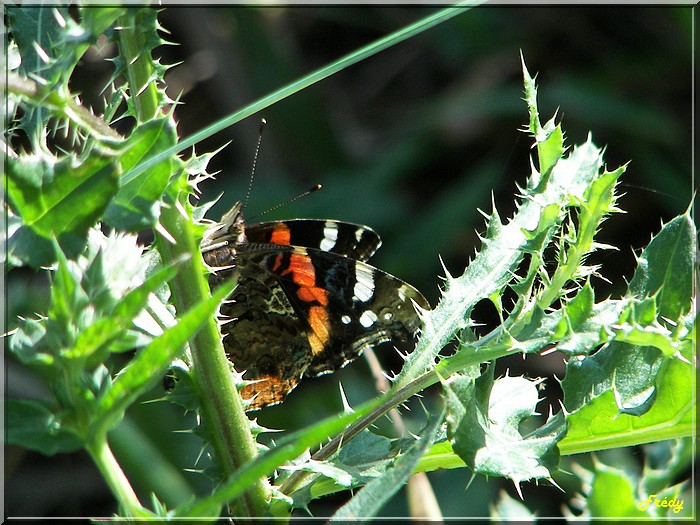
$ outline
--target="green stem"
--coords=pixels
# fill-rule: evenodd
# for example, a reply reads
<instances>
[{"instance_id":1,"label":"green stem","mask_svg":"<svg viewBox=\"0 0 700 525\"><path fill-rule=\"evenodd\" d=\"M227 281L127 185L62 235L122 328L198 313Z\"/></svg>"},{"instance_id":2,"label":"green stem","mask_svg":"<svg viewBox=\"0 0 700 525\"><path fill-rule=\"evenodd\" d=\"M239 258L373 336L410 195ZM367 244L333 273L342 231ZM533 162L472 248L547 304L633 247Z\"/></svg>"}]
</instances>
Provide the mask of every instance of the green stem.
<instances>
[{"instance_id":1,"label":"green stem","mask_svg":"<svg viewBox=\"0 0 700 525\"><path fill-rule=\"evenodd\" d=\"M193 363L194 382L201 399L203 416L209 429L213 447L223 475L229 476L256 456L257 449L241 399L234 383L230 365L223 348L216 319L212 317L189 342ZM190 256L174 279L169 283L177 313L187 312L210 294L205 270L199 249L199 240L196 236L188 196L190 192L184 172L174 175L166 194L175 196L161 209L160 226L156 234L156 244L164 265L185 255ZM155 117L159 110L159 93L151 77L154 69L150 55L144 52L146 35L139 21L153 13L141 10L131 10L120 19L122 27L118 40L120 52L125 63L130 92L138 123L145 122ZM270 499L270 488L266 478L260 478L233 506L234 515L242 517L263 517Z\"/></svg>"},{"instance_id":2,"label":"green stem","mask_svg":"<svg viewBox=\"0 0 700 525\"><path fill-rule=\"evenodd\" d=\"M113 454L104 435L100 435L94 442L87 445L86 448L112 491L129 517L151 517L154 515L143 507Z\"/></svg>"},{"instance_id":3,"label":"green stem","mask_svg":"<svg viewBox=\"0 0 700 525\"><path fill-rule=\"evenodd\" d=\"M229 476L240 467L253 459L257 452L256 444L250 430L250 422L245 413L242 401L234 383L229 362L223 349L216 319L212 317L190 341L194 376L201 395L203 413L211 433L212 443L224 475ZM183 202L164 208L161 215L161 224L173 238L177 239L177 243L171 243L162 235L158 236L158 247L164 262L175 259L184 253L194 254L170 284L177 312L187 311L210 293L205 276L206 272L199 251L190 214L184 210L190 207L183 196ZM266 478L262 478L252 485L246 494L234 504L234 511L237 516L261 517L265 514L270 497L270 488Z\"/></svg>"},{"instance_id":4,"label":"green stem","mask_svg":"<svg viewBox=\"0 0 700 525\"><path fill-rule=\"evenodd\" d=\"M153 67L150 59L142 59L142 50L146 48L146 33L142 28L144 14L142 10L130 10L124 16L120 17L121 31L119 31L117 40L120 53L126 61L126 72L128 80L130 94L133 102L135 113L139 122L145 122L154 118L158 110L158 94L152 79Z\"/></svg>"}]
</instances>

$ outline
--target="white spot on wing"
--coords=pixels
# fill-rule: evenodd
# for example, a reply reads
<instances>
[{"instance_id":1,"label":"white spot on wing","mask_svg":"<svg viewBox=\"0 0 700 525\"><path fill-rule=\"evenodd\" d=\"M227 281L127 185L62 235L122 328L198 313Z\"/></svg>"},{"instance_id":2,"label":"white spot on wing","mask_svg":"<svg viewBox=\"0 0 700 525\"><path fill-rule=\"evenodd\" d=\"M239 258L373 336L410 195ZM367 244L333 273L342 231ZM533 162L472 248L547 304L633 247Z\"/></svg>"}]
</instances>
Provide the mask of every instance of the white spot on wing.
<instances>
[{"instance_id":1,"label":"white spot on wing","mask_svg":"<svg viewBox=\"0 0 700 525\"><path fill-rule=\"evenodd\" d=\"M361 241L364 231L362 228L357 228L355 232L355 236L358 243Z\"/></svg>"},{"instance_id":2,"label":"white spot on wing","mask_svg":"<svg viewBox=\"0 0 700 525\"><path fill-rule=\"evenodd\" d=\"M407 285L403 285L399 287L398 292L399 297L403 303L404 302L405 302L407 298L410 294L410 289Z\"/></svg>"},{"instance_id":3,"label":"white spot on wing","mask_svg":"<svg viewBox=\"0 0 700 525\"><path fill-rule=\"evenodd\" d=\"M356 281L353 292L355 298L362 302L367 302L374 296L374 279L371 270L362 267L358 265L356 268Z\"/></svg>"},{"instance_id":4,"label":"white spot on wing","mask_svg":"<svg viewBox=\"0 0 700 525\"><path fill-rule=\"evenodd\" d=\"M336 224L332 222L326 222L325 224L323 233L324 237L320 244L320 248L325 251L331 251L335 247L338 236L338 229Z\"/></svg>"},{"instance_id":5,"label":"white spot on wing","mask_svg":"<svg viewBox=\"0 0 700 525\"><path fill-rule=\"evenodd\" d=\"M341 318L341 322L346 325L351 323L351 319L350 316L346 315L343 315Z\"/></svg>"},{"instance_id":6,"label":"white spot on wing","mask_svg":"<svg viewBox=\"0 0 700 525\"><path fill-rule=\"evenodd\" d=\"M377 320L377 316L372 311L368 310L361 315L359 320L361 324L364 328L369 328L374 325Z\"/></svg>"}]
</instances>

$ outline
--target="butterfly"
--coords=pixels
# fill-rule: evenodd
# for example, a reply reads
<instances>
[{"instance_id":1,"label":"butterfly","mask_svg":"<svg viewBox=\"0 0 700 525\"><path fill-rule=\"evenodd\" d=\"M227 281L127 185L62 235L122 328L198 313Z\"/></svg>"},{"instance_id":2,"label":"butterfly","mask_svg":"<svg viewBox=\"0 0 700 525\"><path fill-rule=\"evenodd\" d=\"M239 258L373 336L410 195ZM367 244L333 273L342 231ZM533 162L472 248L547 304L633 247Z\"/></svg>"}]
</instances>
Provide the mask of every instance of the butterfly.
<instances>
[{"instance_id":1,"label":"butterfly","mask_svg":"<svg viewBox=\"0 0 700 525\"><path fill-rule=\"evenodd\" d=\"M386 342L398 343L415 340L421 322L415 306L428 310L429 304L418 290L399 279L366 263L381 245L380 237L370 227L336 220L300 219L264 222L248 225L243 220L243 204L239 202L205 233L201 246L204 260L211 270L209 284L213 288L230 279L237 279L238 283L231 295L220 307L219 318L224 347L230 361L248 383L240 390L243 398L249 400L248 411L283 401L305 375L311 377L333 372L355 359L367 348Z\"/></svg>"}]
</instances>

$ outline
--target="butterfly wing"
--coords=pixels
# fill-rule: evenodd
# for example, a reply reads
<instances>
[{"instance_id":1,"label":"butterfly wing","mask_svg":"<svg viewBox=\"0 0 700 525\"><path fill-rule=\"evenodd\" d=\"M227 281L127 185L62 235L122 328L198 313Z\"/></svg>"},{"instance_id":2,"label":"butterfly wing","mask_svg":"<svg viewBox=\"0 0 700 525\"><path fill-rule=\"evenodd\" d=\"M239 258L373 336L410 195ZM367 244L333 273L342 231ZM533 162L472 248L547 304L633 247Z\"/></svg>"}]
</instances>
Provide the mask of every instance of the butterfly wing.
<instances>
[{"instance_id":1,"label":"butterfly wing","mask_svg":"<svg viewBox=\"0 0 700 525\"><path fill-rule=\"evenodd\" d=\"M243 398L252 399L249 409L255 409L282 401L304 375L314 376L334 371L356 358L365 348L389 341L404 341L413 339L419 327L419 319L412 301L425 308L429 305L421 294L408 284L364 262L380 247L381 241L378 235L366 226L328 220L302 219L243 225L239 209L230 211L230 220L207 238L204 259L215 271L209 278L212 289L225 280L238 278L238 286L219 310L224 348L237 370L245 372L243 378L252 382L242 389Z\"/></svg>"},{"instance_id":2,"label":"butterfly wing","mask_svg":"<svg viewBox=\"0 0 700 525\"><path fill-rule=\"evenodd\" d=\"M247 244L239 247L237 258L239 275L239 284L230 301L221 306L221 315L232 320L222 325L225 349L237 369L246 371L245 379L261 381L250 386L243 394L257 393L253 408L280 401L294 388L303 375L316 376L336 370L359 356L365 348L389 341L411 341L419 328L419 320L412 301L427 309L428 303L419 292L406 283L367 264L335 253L293 246L269 246L262 248ZM218 278L226 278L226 272L219 272Z\"/></svg>"},{"instance_id":3,"label":"butterfly wing","mask_svg":"<svg viewBox=\"0 0 700 525\"><path fill-rule=\"evenodd\" d=\"M254 382L243 387L241 393L244 398L251 400L250 410L281 402L298 383L311 361L312 352L305 331L299 329L305 323L299 316L299 308L292 305L287 293L276 275L267 270L265 259L244 259L234 268L220 272L210 277L218 282L237 275L238 285L228 300L221 305L219 312L224 349L236 369L244 373L243 378Z\"/></svg>"},{"instance_id":4,"label":"butterfly wing","mask_svg":"<svg viewBox=\"0 0 700 525\"><path fill-rule=\"evenodd\" d=\"M249 225L245 228L247 244L273 244L311 248L346 256L359 261L366 261L374 254L381 245L381 240L378 234L366 226L350 223L330 220L310 219L296 219L292 220L266 222Z\"/></svg>"}]
</instances>

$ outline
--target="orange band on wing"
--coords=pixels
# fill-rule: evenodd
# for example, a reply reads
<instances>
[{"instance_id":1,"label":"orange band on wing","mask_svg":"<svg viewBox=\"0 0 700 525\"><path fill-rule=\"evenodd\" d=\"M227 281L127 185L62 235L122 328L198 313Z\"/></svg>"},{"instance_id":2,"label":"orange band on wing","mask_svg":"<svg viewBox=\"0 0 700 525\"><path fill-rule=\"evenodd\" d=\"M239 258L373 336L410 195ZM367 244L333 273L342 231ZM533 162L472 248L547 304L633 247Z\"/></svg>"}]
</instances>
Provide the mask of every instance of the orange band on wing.
<instances>
[{"instance_id":1,"label":"orange band on wing","mask_svg":"<svg viewBox=\"0 0 700 525\"><path fill-rule=\"evenodd\" d=\"M322 352L326 344L330 337L330 333L328 327L328 314L327 309L319 306L314 306L309 310L309 314L308 320L312 330L307 336L313 354L316 355Z\"/></svg>"},{"instance_id":2,"label":"orange band on wing","mask_svg":"<svg viewBox=\"0 0 700 525\"><path fill-rule=\"evenodd\" d=\"M299 286L296 293L299 299L309 305L307 320L311 328L307 336L311 348L314 355L322 352L330 337L328 312L326 307L328 303L328 294L326 290L315 285L315 270L309 256L294 253L290 255L288 266L280 275L291 275L293 282ZM272 271L277 271L282 265L282 259L278 258Z\"/></svg>"},{"instance_id":3,"label":"orange band on wing","mask_svg":"<svg viewBox=\"0 0 700 525\"><path fill-rule=\"evenodd\" d=\"M307 256L296 254L291 254L288 267L280 275L287 275L291 274L292 280L300 287L297 293L298 297L303 301L308 302L317 302L325 307L328 303L328 298L327 291L322 288L315 285L316 278L315 274L315 270L311 261ZM281 261L278 260L273 269L276 271L281 265Z\"/></svg>"},{"instance_id":4,"label":"orange band on wing","mask_svg":"<svg viewBox=\"0 0 700 525\"><path fill-rule=\"evenodd\" d=\"M291 245L291 233L289 228L284 224L280 222L271 232L269 242L273 244L286 245Z\"/></svg>"}]
</instances>

